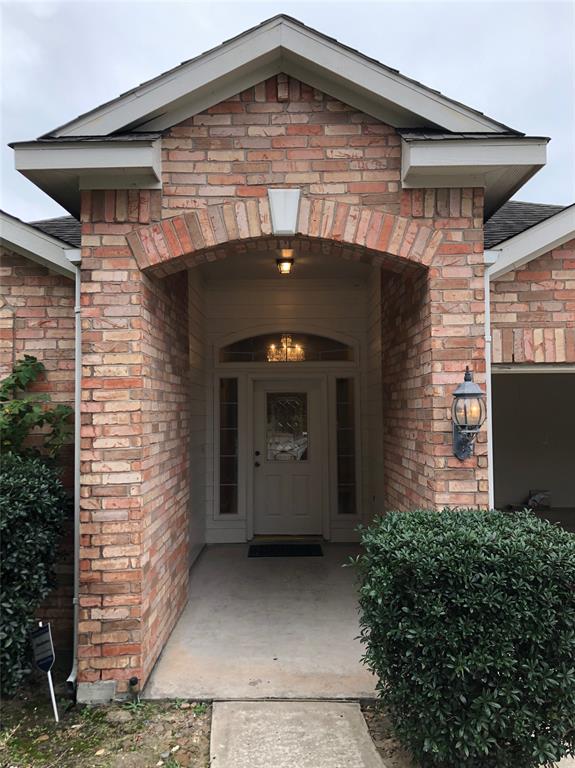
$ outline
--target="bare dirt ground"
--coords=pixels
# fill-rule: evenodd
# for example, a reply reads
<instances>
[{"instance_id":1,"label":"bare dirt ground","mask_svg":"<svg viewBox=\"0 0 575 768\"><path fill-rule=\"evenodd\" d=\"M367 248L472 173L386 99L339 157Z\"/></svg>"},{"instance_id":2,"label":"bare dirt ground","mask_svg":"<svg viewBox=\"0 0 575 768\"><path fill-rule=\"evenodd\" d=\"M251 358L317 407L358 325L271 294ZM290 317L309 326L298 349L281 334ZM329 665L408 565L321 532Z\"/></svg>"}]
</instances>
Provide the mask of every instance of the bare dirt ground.
<instances>
[{"instance_id":1,"label":"bare dirt ground","mask_svg":"<svg viewBox=\"0 0 575 768\"><path fill-rule=\"evenodd\" d=\"M211 707L203 703L188 701L165 701L120 703L97 707L75 706L65 699L59 699L60 724L54 722L45 676L39 676L13 699L1 701L0 768L161 768L206 768L209 764L209 742L211 715Z\"/></svg>"},{"instance_id":2,"label":"bare dirt ground","mask_svg":"<svg viewBox=\"0 0 575 768\"><path fill-rule=\"evenodd\" d=\"M402 748L394 736L392 727L385 713L385 710L376 704L374 705L366 705L362 707L363 714L373 741L387 768L417 768L416 763L412 761L409 754Z\"/></svg>"}]
</instances>

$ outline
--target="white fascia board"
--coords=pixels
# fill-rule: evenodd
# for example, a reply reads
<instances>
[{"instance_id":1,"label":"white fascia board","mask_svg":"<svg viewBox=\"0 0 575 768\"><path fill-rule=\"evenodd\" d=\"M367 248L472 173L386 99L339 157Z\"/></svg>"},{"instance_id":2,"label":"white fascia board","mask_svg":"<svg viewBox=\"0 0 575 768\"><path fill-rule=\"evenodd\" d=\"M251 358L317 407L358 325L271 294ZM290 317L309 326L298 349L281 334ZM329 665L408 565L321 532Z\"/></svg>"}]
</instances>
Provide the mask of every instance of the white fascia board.
<instances>
[{"instance_id":1,"label":"white fascia board","mask_svg":"<svg viewBox=\"0 0 575 768\"><path fill-rule=\"evenodd\" d=\"M427 186L430 178L455 176L460 177L468 175L474 178L481 178L484 174L511 166L528 168L534 166L543 166L546 161L546 151L547 139L524 137L500 137L483 140L479 139L461 140L447 139L409 142L402 139L402 178L404 186L411 187Z\"/></svg>"},{"instance_id":2,"label":"white fascia board","mask_svg":"<svg viewBox=\"0 0 575 768\"><path fill-rule=\"evenodd\" d=\"M343 84L345 93L361 92L373 99L397 106L404 114L411 113L446 130L465 131L500 132L507 129L501 124L420 85L347 48L285 18L276 18L139 87L121 97L74 120L53 132L54 136L106 135L135 126L139 130L163 129L205 109L221 100L280 71L290 74L291 61L303 63L310 73L316 72L334 82L329 92L337 97L338 82Z\"/></svg>"},{"instance_id":3,"label":"white fascia board","mask_svg":"<svg viewBox=\"0 0 575 768\"><path fill-rule=\"evenodd\" d=\"M432 123L452 131L480 131L497 133L505 129L498 123L489 118L452 101L442 95L412 81L378 64L333 41L319 37L310 30L285 22L282 27L282 45L289 65L290 55L305 60L318 70L330 73L335 76L335 84L340 79L371 94L375 97L392 103Z\"/></svg>"},{"instance_id":4,"label":"white fascia board","mask_svg":"<svg viewBox=\"0 0 575 768\"><path fill-rule=\"evenodd\" d=\"M80 249L68 247L61 241L46 234L25 223L0 213L0 240L5 247L50 269L69 278L74 278L78 269L74 263L80 261Z\"/></svg>"},{"instance_id":5,"label":"white fascia board","mask_svg":"<svg viewBox=\"0 0 575 768\"><path fill-rule=\"evenodd\" d=\"M231 41L227 44L206 53L180 67L136 88L125 95L63 126L54 132L55 136L107 135L144 120L152 117L157 113L163 113L182 98L188 97L238 70L246 67L280 48L280 21L271 25L255 29L251 35ZM215 102L204 101L197 112L202 111Z\"/></svg>"},{"instance_id":6,"label":"white fascia board","mask_svg":"<svg viewBox=\"0 0 575 768\"><path fill-rule=\"evenodd\" d=\"M562 245L575 237L575 204L571 206L538 224L500 244L493 250L498 252L498 257L495 263L488 268L490 280L494 280L503 275Z\"/></svg>"},{"instance_id":7,"label":"white fascia board","mask_svg":"<svg viewBox=\"0 0 575 768\"><path fill-rule=\"evenodd\" d=\"M547 139L528 137L495 137L487 139L446 139L422 141L402 141L402 188L444 188L483 187L485 191L485 213L489 214L498 208L545 164Z\"/></svg>"},{"instance_id":8,"label":"white fascia board","mask_svg":"<svg viewBox=\"0 0 575 768\"><path fill-rule=\"evenodd\" d=\"M54 144L38 142L15 145L15 168L25 174L34 171L72 171L80 175L86 175L91 173L127 175L153 175L159 182L161 178L161 144L159 140L147 142L119 142L115 144L110 142L94 143L80 142L76 143Z\"/></svg>"}]
</instances>

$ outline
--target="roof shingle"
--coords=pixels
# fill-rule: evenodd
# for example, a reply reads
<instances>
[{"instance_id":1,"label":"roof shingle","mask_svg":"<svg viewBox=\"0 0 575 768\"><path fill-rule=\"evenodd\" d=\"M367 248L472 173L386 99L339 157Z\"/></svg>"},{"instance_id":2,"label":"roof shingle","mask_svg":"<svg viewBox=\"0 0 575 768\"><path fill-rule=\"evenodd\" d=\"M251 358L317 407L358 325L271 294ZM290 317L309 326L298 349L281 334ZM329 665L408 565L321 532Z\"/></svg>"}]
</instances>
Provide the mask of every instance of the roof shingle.
<instances>
[{"instance_id":1,"label":"roof shingle","mask_svg":"<svg viewBox=\"0 0 575 768\"><path fill-rule=\"evenodd\" d=\"M511 200L506 203L495 212L485 224L484 233L484 244L486 249L492 248L514 236L521 233L564 210L565 206L524 202Z\"/></svg>"},{"instance_id":2,"label":"roof shingle","mask_svg":"<svg viewBox=\"0 0 575 768\"><path fill-rule=\"evenodd\" d=\"M32 222L28 223L33 227L53 237L57 238L71 246L77 248L81 247L81 223L71 216L60 217Z\"/></svg>"}]
</instances>

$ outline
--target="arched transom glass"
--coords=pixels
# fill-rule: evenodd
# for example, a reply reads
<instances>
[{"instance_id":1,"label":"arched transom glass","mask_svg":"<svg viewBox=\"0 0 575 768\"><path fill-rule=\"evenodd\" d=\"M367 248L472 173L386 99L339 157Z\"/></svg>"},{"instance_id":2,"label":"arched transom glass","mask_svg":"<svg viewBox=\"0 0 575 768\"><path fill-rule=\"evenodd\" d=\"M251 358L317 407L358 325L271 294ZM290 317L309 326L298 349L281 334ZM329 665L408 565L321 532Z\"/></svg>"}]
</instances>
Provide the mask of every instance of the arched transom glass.
<instances>
[{"instance_id":1,"label":"arched transom glass","mask_svg":"<svg viewBox=\"0 0 575 768\"><path fill-rule=\"evenodd\" d=\"M302 362L346 362L353 361L353 348L339 341L326 337L317 335L286 331L249 337L221 348L220 353L220 362L229 363L256 363L265 362L269 363Z\"/></svg>"}]
</instances>

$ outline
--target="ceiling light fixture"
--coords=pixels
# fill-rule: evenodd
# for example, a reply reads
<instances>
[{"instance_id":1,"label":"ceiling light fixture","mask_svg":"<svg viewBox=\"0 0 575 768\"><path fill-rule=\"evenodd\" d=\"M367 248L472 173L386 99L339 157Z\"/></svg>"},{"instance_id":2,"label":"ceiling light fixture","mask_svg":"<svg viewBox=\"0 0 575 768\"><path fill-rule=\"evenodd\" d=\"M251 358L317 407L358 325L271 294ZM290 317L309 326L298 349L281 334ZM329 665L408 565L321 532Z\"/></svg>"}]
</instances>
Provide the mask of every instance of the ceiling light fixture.
<instances>
[{"instance_id":1,"label":"ceiling light fixture","mask_svg":"<svg viewBox=\"0 0 575 768\"><path fill-rule=\"evenodd\" d=\"M276 264L280 275L289 275L291 272L294 265L293 251L294 250L290 248L280 249L280 258L276 259Z\"/></svg>"}]
</instances>

